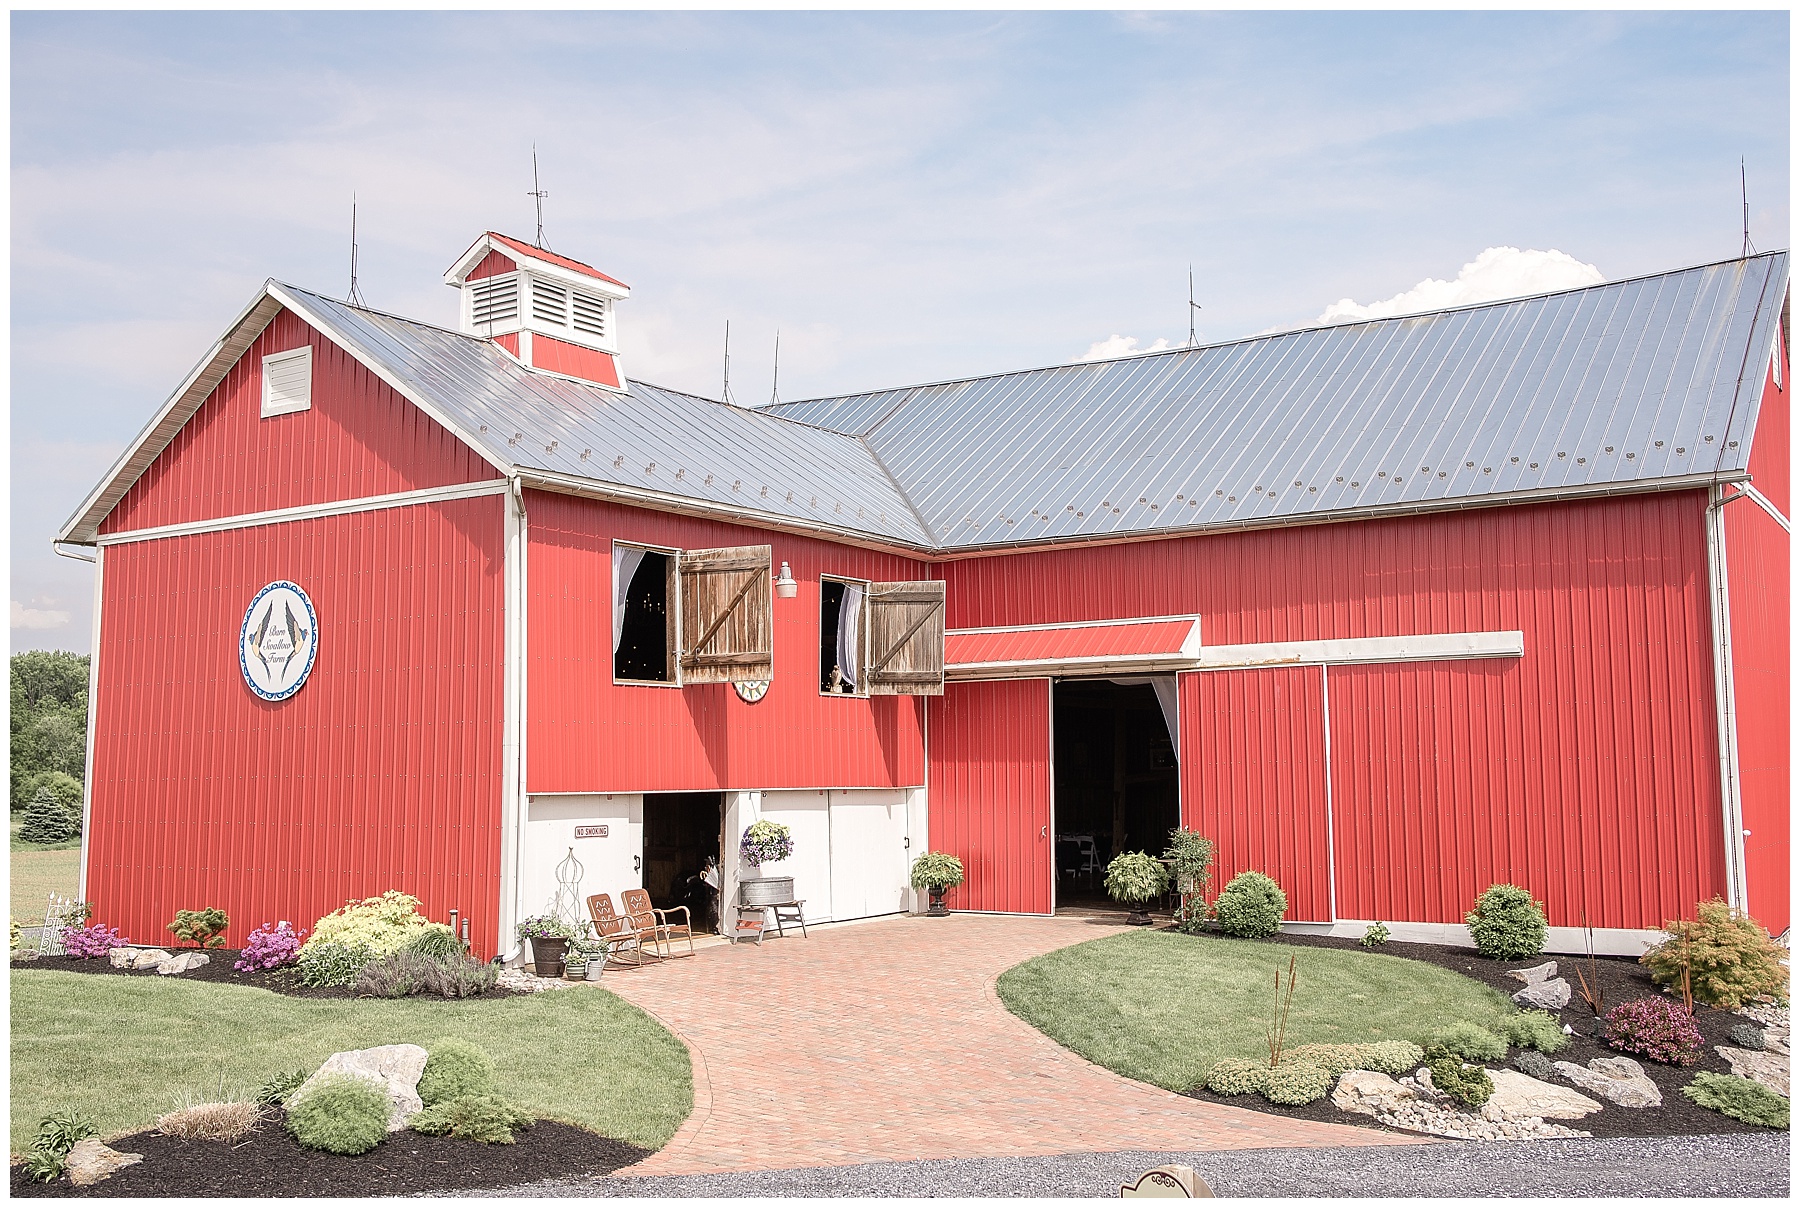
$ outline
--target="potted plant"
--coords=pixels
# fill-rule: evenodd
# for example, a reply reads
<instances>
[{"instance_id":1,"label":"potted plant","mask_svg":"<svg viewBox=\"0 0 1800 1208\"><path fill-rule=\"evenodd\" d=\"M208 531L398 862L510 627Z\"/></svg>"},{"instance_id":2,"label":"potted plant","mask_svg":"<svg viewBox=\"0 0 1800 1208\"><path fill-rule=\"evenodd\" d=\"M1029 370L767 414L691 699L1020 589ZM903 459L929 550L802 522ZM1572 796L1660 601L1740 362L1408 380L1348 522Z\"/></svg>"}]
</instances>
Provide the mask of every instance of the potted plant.
<instances>
[{"instance_id":1,"label":"potted plant","mask_svg":"<svg viewBox=\"0 0 1800 1208\"><path fill-rule=\"evenodd\" d=\"M592 936L590 928L583 927L571 941L567 959L568 967L565 976L571 980L599 981L604 967L606 948L604 943Z\"/></svg>"},{"instance_id":2,"label":"potted plant","mask_svg":"<svg viewBox=\"0 0 1800 1208\"><path fill-rule=\"evenodd\" d=\"M552 914L529 917L517 925L516 932L521 941L530 940L533 953L533 971L539 977L561 977L564 972L569 944L576 934L576 929Z\"/></svg>"},{"instance_id":3,"label":"potted plant","mask_svg":"<svg viewBox=\"0 0 1800 1208\"><path fill-rule=\"evenodd\" d=\"M916 889L927 889L930 898L927 915L943 917L949 913L943 901L948 889L961 885L965 879L965 869L959 858L945 853L928 851L913 861L911 869L911 884Z\"/></svg>"},{"instance_id":4,"label":"potted plant","mask_svg":"<svg viewBox=\"0 0 1800 1208\"><path fill-rule=\"evenodd\" d=\"M1169 869L1160 861L1143 852L1125 852L1114 858L1107 868L1104 881L1105 888L1114 899L1131 908L1127 918L1128 925L1148 925L1153 921L1143 907L1167 890L1170 878Z\"/></svg>"},{"instance_id":5,"label":"potted plant","mask_svg":"<svg viewBox=\"0 0 1800 1208\"><path fill-rule=\"evenodd\" d=\"M790 830L786 825L766 820L761 820L751 824L745 831L740 842L740 856L744 862L755 867L788 859L794 852L794 841Z\"/></svg>"}]
</instances>

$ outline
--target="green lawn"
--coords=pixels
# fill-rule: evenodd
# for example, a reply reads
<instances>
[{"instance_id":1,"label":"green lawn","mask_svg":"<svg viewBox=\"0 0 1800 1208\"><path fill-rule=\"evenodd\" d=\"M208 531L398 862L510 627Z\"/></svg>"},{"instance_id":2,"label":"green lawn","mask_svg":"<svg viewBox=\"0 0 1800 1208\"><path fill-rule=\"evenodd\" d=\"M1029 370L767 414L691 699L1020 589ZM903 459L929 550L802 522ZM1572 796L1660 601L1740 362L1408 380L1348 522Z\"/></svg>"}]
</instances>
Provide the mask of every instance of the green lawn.
<instances>
[{"instance_id":1,"label":"green lawn","mask_svg":"<svg viewBox=\"0 0 1800 1208\"><path fill-rule=\"evenodd\" d=\"M300 999L260 989L212 983L57 972L18 967L11 973L11 1151L23 1151L46 1112L71 1105L91 1114L104 1136L143 1127L184 1100L249 1093L274 1072L319 1065L331 1052L394 1043L433 1045L455 1036L479 1045L495 1058L502 1093L528 1111L653 1149L666 1143L692 1108L692 1069L683 1043L642 1011L600 987L579 986L525 997L474 1001Z\"/></svg>"},{"instance_id":2,"label":"green lawn","mask_svg":"<svg viewBox=\"0 0 1800 1208\"><path fill-rule=\"evenodd\" d=\"M79 873L79 849L60 850L14 849L10 856L11 880L10 914L23 925L42 923L47 895L51 890L72 898L76 895Z\"/></svg>"},{"instance_id":3,"label":"green lawn","mask_svg":"<svg viewBox=\"0 0 1800 1208\"><path fill-rule=\"evenodd\" d=\"M1464 1018L1488 1025L1517 1011L1500 993L1453 972L1415 961L1363 952L1310 948L1146 930L1107 937L1051 952L1011 968L998 978L998 995L1013 1013L1086 1059L1128 1077L1180 1092L1197 1085L1216 1061L1227 1056L1266 1061L1277 966L1285 977L1290 954L1298 958L1298 973L1286 1044L1404 1039L1421 1043L1442 1024Z\"/></svg>"}]
</instances>

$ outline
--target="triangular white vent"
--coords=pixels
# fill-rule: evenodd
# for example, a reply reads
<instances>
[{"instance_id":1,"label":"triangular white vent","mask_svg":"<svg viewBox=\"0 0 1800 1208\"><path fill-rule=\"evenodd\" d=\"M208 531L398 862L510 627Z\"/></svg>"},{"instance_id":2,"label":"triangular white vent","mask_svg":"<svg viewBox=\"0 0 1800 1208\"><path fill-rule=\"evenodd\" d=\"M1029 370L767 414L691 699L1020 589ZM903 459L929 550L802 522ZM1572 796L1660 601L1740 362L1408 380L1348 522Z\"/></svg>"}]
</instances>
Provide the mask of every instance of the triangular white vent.
<instances>
[{"instance_id":1,"label":"triangular white vent","mask_svg":"<svg viewBox=\"0 0 1800 1208\"><path fill-rule=\"evenodd\" d=\"M263 381L261 416L267 417L307 410L310 406L312 351L310 346L266 356L262 359Z\"/></svg>"}]
</instances>

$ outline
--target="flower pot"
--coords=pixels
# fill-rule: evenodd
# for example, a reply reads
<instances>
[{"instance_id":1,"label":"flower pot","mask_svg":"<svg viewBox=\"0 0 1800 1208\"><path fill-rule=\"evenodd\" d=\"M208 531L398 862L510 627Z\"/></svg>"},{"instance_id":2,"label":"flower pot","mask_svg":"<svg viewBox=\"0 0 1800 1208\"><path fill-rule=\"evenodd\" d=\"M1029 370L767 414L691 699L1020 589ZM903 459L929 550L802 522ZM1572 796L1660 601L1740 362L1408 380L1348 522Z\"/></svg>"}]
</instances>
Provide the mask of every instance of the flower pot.
<instances>
[{"instance_id":1,"label":"flower pot","mask_svg":"<svg viewBox=\"0 0 1800 1208\"><path fill-rule=\"evenodd\" d=\"M927 915L939 917L946 916L949 912L945 904L946 887L940 886L928 886L929 902Z\"/></svg>"},{"instance_id":2,"label":"flower pot","mask_svg":"<svg viewBox=\"0 0 1800 1208\"><path fill-rule=\"evenodd\" d=\"M1132 926L1152 926L1153 920L1144 907L1148 903L1135 903L1127 915L1126 924Z\"/></svg>"},{"instance_id":3,"label":"flower pot","mask_svg":"<svg viewBox=\"0 0 1800 1208\"><path fill-rule=\"evenodd\" d=\"M564 973L566 954L569 942L567 938L561 937L550 938L535 937L531 939L534 961L534 972L536 976L549 978L560 977Z\"/></svg>"}]
</instances>

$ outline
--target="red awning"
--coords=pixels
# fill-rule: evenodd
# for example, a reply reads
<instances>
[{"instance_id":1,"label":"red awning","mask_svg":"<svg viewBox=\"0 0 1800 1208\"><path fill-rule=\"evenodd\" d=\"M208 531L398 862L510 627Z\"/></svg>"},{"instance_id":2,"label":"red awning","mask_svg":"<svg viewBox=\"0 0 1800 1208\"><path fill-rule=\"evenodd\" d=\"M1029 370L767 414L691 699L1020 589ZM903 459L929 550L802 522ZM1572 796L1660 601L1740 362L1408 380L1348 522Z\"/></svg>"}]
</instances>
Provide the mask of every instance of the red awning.
<instances>
[{"instance_id":1,"label":"red awning","mask_svg":"<svg viewBox=\"0 0 1800 1208\"><path fill-rule=\"evenodd\" d=\"M1065 624L948 631L945 636L946 679L955 680L1026 678L1049 675L1124 674L1192 666L1199 652L1199 617L1189 616L1126 619Z\"/></svg>"}]
</instances>

